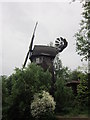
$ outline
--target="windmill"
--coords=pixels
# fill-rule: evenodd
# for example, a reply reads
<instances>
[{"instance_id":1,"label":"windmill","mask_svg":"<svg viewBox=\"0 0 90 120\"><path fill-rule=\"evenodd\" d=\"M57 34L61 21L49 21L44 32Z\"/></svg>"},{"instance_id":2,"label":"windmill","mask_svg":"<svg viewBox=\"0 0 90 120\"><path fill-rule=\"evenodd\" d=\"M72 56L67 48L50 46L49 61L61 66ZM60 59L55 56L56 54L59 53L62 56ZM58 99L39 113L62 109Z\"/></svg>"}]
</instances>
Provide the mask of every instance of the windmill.
<instances>
[{"instance_id":1,"label":"windmill","mask_svg":"<svg viewBox=\"0 0 90 120\"><path fill-rule=\"evenodd\" d=\"M53 63L54 59L58 53L62 52L66 47L67 47L68 43L65 38L63 38L61 37L56 39L55 42L55 47L42 45L34 45L34 48L32 49L34 37L35 37L35 32L38 22L36 22L36 23L32 37L28 52L27 53L23 66L23 68L24 68L27 62L28 58L29 58L31 62L36 63L36 64L41 66L44 70L45 72L47 69L51 72L52 76L52 80L53 84L52 85L51 94L54 95L54 85L55 81L54 74L54 68Z\"/></svg>"},{"instance_id":2,"label":"windmill","mask_svg":"<svg viewBox=\"0 0 90 120\"><path fill-rule=\"evenodd\" d=\"M44 69L45 70L47 70L49 67L50 72L54 71L53 70L53 61L56 56L59 52L61 52L67 47L68 43L65 38L63 38L61 37L56 39L55 42L55 47L42 45L35 45L33 49L32 49L34 37L35 37L35 32L38 22L36 22L36 23L32 37L28 52L27 53L23 66L23 69L25 67L28 59L29 57L30 61L42 66Z\"/></svg>"}]
</instances>

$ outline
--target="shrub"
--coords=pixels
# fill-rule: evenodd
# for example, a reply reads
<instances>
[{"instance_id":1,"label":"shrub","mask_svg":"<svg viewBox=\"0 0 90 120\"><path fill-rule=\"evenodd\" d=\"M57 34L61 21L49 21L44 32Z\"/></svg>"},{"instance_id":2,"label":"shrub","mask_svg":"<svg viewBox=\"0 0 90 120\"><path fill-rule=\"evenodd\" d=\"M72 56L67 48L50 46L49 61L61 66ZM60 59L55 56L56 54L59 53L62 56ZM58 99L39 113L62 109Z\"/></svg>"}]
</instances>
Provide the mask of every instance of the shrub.
<instances>
[{"instance_id":1,"label":"shrub","mask_svg":"<svg viewBox=\"0 0 90 120\"><path fill-rule=\"evenodd\" d=\"M40 120L41 118L41 120L44 119L44 120L47 119L48 120L53 119L54 116L55 104L53 97L47 92L43 91L41 93L37 93L34 95L34 99L31 104L31 113L33 117Z\"/></svg>"},{"instance_id":2,"label":"shrub","mask_svg":"<svg viewBox=\"0 0 90 120\"><path fill-rule=\"evenodd\" d=\"M57 78L55 85L56 85L55 97L56 105L56 112L61 113L61 112L68 113L72 107L72 105L74 97L72 91L72 89L67 87L66 88L65 82L63 78Z\"/></svg>"},{"instance_id":3,"label":"shrub","mask_svg":"<svg viewBox=\"0 0 90 120\"><path fill-rule=\"evenodd\" d=\"M32 118L30 110L30 106L33 99L33 95L37 92L44 90L49 91L51 87L51 75L48 70L45 73L44 71L40 66L36 66L38 65L31 63L33 64L27 65L29 66L24 69L22 69L16 68L14 73L11 76L7 77L3 76L2 79L2 111L2 120L32 120Z\"/></svg>"}]
</instances>

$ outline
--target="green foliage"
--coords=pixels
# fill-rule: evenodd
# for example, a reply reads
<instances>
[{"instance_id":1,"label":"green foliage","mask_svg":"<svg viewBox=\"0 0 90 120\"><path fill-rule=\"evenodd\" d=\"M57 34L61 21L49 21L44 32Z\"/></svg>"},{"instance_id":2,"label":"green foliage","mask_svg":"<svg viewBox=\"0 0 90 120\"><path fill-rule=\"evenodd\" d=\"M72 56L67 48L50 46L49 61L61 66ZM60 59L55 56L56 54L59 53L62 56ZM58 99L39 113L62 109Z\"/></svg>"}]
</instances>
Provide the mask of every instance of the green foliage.
<instances>
[{"instance_id":1,"label":"green foliage","mask_svg":"<svg viewBox=\"0 0 90 120\"><path fill-rule=\"evenodd\" d=\"M63 113L68 112L69 112L69 110L72 104L73 96L71 88L66 87L66 83L64 79L62 78L57 78L56 85L56 89L57 89L55 93L56 109L56 111L59 112L65 112Z\"/></svg>"},{"instance_id":2,"label":"green foliage","mask_svg":"<svg viewBox=\"0 0 90 120\"><path fill-rule=\"evenodd\" d=\"M80 77L81 72L76 70L72 71L70 76L71 82L73 80L77 81L81 78Z\"/></svg>"},{"instance_id":3,"label":"green foliage","mask_svg":"<svg viewBox=\"0 0 90 120\"><path fill-rule=\"evenodd\" d=\"M71 71L67 68L69 67L61 67L60 69L55 72L56 79L57 78L63 79L64 82L66 82L70 81Z\"/></svg>"},{"instance_id":4,"label":"green foliage","mask_svg":"<svg viewBox=\"0 0 90 120\"><path fill-rule=\"evenodd\" d=\"M80 56L84 56L84 59L87 60L90 56L90 1L87 1L86 3L86 0L84 5L83 3L83 10L82 14L83 18L80 24L80 30L76 33L75 38L76 36L76 50Z\"/></svg>"},{"instance_id":5,"label":"green foliage","mask_svg":"<svg viewBox=\"0 0 90 120\"><path fill-rule=\"evenodd\" d=\"M8 99L8 95L7 82L7 76L1 76L2 82L2 106L4 106L4 108L2 110L2 115L5 115L2 117L6 120L7 116L6 114L7 110L8 102L7 103Z\"/></svg>"},{"instance_id":6,"label":"green foliage","mask_svg":"<svg viewBox=\"0 0 90 120\"><path fill-rule=\"evenodd\" d=\"M36 64L30 64L32 65L28 65L28 67L23 70L18 68L15 69L15 73L14 73L9 77L7 78L3 77L2 82L3 88L2 93L3 91L3 101L2 99L3 107L2 105L3 111L3 116L2 120L28 120L32 119L30 112L30 105L33 98L33 95L37 92L39 92L43 90L49 91L49 90L51 87L51 75L48 71L44 72L42 68L38 66L34 65Z\"/></svg>"},{"instance_id":7,"label":"green foliage","mask_svg":"<svg viewBox=\"0 0 90 120\"><path fill-rule=\"evenodd\" d=\"M87 75L85 74L81 74L80 78L81 78L79 86L78 84L78 88L77 91L78 89L78 94L76 98L78 106L79 106L79 108L84 110L85 108L88 109L88 97L89 93L88 88L88 84Z\"/></svg>"},{"instance_id":8,"label":"green foliage","mask_svg":"<svg viewBox=\"0 0 90 120\"><path fill-rule=\"evenodd\" d=\"M76 115L80 114L81 112L82 114L81 108L83 108L84 111L82 112L85 113L83 112L88 110L87 109L87 105L88 101L87 103L88 98L85 96L88 96L87 87L87 73L84 73L80 71L76 70L72 71L68 70L67 66L66 68L64 67L59 67L61 68L57 70L56 73L56 84L55 82L56 88L55 95L56 107L56 111L62 114L70 114L71 116L75 114ZM78 92L77 96L73 94L72 89L69 87L70 88L66 87L66 83L71 81L73 80L80 80L80 85L78 85ZM86 84L85 82L86 80Z\"/></svg>"},{"instance_id":9,"label":"green foliage","mask_svg":"<svg viewBox=\"0 0 90 120\"><path fill-rule=\"evenodd\" d=\"M30 107L32 102L34 98L35 93L41 93L43 90L49 92L51 89L52 82L51 79L51 75L47 69L46 73L41 67L34 64L30 64L30 65L23 70L23 69L16 68L14 73L10 76L9 77L5 76L0 77L2 78L2 110L3 116L2 120L33 120L33 118L31 114L31 110ZM69 113L74 114L81 113L83 107L83 112L86 111L87 111L87 102L89 93L87 87L87 73L83 73L80 71L78 72L77 70L73 71L70 71L67 67L63 67L60 60L58 59L59 70L55 70L55 77L56 79L54 93L56 105L56 112L67 114ZM74 96L72 92L72 89L66 86L67 81L76 80L79 78L80 78L80 84L78 87L78 92L77 96ZM46 114L48 117L53 118L52 114L50 112L49 116ZM37 100L36 102L38 102Z\"/></svg>"},{"instance_id":10,"label":"green foliage","mask_svg":"<svg viewBox=\"0 0 90 120\"><path fill-rule=\"evenodd\" d=\"M31 104L31 111L32 115L35 119L42 120L49 120L53 119L55 107L55 103L54 99L48 92L42 91L41 93L37 93L34 95L34 99Z\"/></svg>"}]
</instances>

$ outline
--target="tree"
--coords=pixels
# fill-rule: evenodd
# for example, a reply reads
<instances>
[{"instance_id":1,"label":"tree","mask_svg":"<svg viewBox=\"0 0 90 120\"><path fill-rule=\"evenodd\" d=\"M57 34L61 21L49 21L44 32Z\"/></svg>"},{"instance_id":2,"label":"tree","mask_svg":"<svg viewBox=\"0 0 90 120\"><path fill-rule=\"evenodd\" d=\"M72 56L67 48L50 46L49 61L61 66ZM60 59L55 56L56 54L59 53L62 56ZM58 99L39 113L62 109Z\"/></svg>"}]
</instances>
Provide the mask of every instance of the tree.
<instances>
[{"instance_id":1,"label":"tree","mask_svg":"<svg viewBox=\"0 0 90 120\"><path fill-rule=\"evenodd\" d=\"M62 70L62 62L59 58L59 54L55 57L54 62L54 68L55 72L60 70L61 68Z\"/></svg>"},{"instance_id":2,"label":"tree","mask_svg":"<svg viewBox=\"0 0 90 120\"><path fill-rule=\"evenodd\" d=\"M7 113L8 99L8 95L7 82L7 76L3 75L5 76L1 76L2 82L2 115L4 120L6 120L7 116L7 114L5 113ZM3 108L3 106L4 106L4 107Z\"/></svg>"},{"instance_id":3,"label":"tree","mask_svg":"<svg viewBox=\"0 0 90 120\"><path fill-rule=\"evenodd\" d=\"M56 78L57 76L61 78L63 78L63 80L67 81L65 82L69 81L70 74L71 72L68 67L64 67L62 64L62 62L59 57L58 55L57 55L54 61L54 68Z\"/></svg>"},{"instance_id":4,"label":"tree","mask_svg":"<svg viewBox=\"0 0 90 120\"><path fill-rule=\"evenodd\" d=\"M76 49L79 55L84 56L84 59L87 60L90 56L89 52L90 54L90 1L87 2L86 1L83 5L84 12L83 10L82 14L83 18L81 21L80 26L80 30L76 33L75 38L76 36Z\"/></svg>"},{"instance_id":5,"label":"tree","mask_svg":"<svg viewBox=\"0 0 90 120\"><path fill-rule=\"evenodd\" d=\"M83 58L86 60L88 60L88 85L89 95L90 93L90 79L89 81L90 77L90 1L88 0L83 0L82 4L83 10L82 14L83 18L80 25L80 30L76 33L75 38L76 36L76 49L79 55L84 56ZM87 100L89 100L88 103L89 109L88 107L89 111L89 115L90 113L90 98Z\"/></svg>"},{"instance_id":6,"label":"tree","mask_svg":"<svg viewBox=\"0 0 90 120\"><path fill-rule=\"evenodd\" d=\"M87 77L88 79L87 74L83 73L81 73L79 74L80 78L80 83L77 88L77 93L78 93L76 97L76 102L81 112L82 111L88 110L88 97L89 93L88 88L88 82ZM75 106L76 106L76 105L75 104Z\"/></svg>"},{"instance_id":7,"label":"tree","mask_svg":"<svg viewBox=\"0 0 90 120\"><path fill-rule=\"evenodd\" d=\"M73 80L78 81L80 78L80 76L79 76L81 72L76 70L75 70L71 72L70 78L71 82Z\"/></svg>"},{"instance_id":8,"label":"tree","mask_svg":"<svg viewBox=\"0 0 90 120\"><path fill-rule=\"evenodd\" d=\"M72 105L73 99L73 93L71 88L66 87L66 83L64 79L59 77L58 77L56 81L56 90L55 94L56 108L56 112L62 113L63 111L64 113L64 114L69 112L70 109Z\"/></svg>"},{"instance_id":9,"label":"tree","mask_svg":"<svg viewBox=\"0 0 90 120\"><path fill-rule=\"evenodd\" d=\"M71 71L67 68L69 67L66 67L62 66L62 63L60 59L59 60L59 56L57 56L54 62L55 70L55 78L56 80L55 85L56 91L55 89L55 94L56 108L56 112L60 112L58 113L62 112L66 113L64 112L69 112L69 110L72 104L73 94L71 93L73 93L71 88L66 87L66 84L69 80L70 82Z\"/></svg>"},{"instance_id":10,"label":"tree","mask_svg":"<svg viewBox=\"0 0 90 120\"><path fill-rule=\"evenodd\" d=\"M51 75L48 71L44 72L44 71L41 67L34 64L31 64L23 70L18 68L15 69L15 74L14 72L11 76L7 78L3 78L2 80L3 94L3 98L2 103L3 113L2 120L31 120L32 118L30 110L30 106L31 102L33 99L33 95L37 92L39 92L43 90L48 91L50 90L51 86Z\"/></svg>"}]
</instances>

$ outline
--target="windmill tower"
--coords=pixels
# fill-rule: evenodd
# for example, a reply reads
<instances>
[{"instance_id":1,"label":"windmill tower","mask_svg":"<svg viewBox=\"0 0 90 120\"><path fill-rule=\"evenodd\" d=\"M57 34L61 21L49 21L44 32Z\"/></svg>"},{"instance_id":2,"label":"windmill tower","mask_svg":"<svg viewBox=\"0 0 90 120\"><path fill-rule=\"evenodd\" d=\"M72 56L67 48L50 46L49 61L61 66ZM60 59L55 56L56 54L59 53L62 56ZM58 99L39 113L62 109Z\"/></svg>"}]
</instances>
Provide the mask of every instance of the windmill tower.
<instances>
[{"instance_id":1,"label":"windmill tower","mask_svg":"<svg viewBox=\"0 0 90 120\"><path fill-rule=\"evenodd\" d=\"M36 63L36 64L41 66L44 70L45 72L48 68L49 70L50 71L52 75L52 79L53 83L55 83L54 74L54 70L53 63L54 59L58 53L63 51L64 49L65 48L66 48L68 43L67 43L66 39L64 39L61 37L56 39L55 43L55 47L42 45L35 45L33 49L32 49L34 37L35 35L35 31L38 23L36 23L33 34L29 48L28 52L26 56L26 57L23 67L24 68L27 62L28 57L29 58L31 62Z\"/></svg>"}]
</instances>

